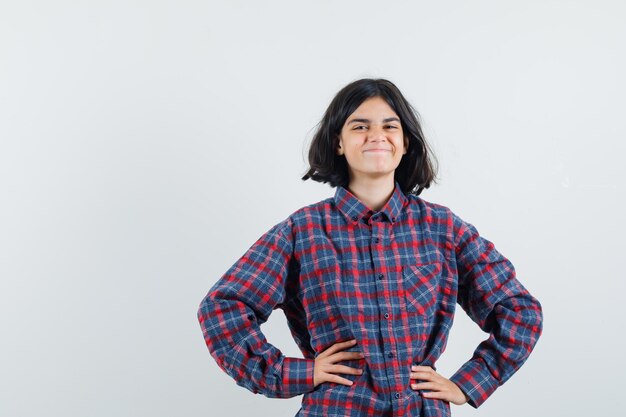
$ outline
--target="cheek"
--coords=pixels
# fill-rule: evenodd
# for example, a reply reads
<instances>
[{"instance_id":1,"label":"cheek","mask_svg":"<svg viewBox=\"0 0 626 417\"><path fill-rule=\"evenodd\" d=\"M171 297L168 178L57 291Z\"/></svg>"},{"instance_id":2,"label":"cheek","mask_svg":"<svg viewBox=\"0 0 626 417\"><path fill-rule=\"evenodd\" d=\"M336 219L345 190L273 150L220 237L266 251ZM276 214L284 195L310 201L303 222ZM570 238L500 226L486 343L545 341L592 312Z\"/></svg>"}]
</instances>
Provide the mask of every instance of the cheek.
<instances>
[{"instance_id":1,"label":"cheek","mask_svg":"<svg viewBox=\"0 0 626 417\"><path fill-rule=\"evenodd\" d=\"M401 146L403 150L403 152L407 152L408 151L408 147L409 143L407 138L402 138L401 142Z\"/></svg>"},{"instance_id":2,"label":"cheek","mask_svg":"<svg viewBox=\"0 0 626 417\"><path fill-rule=\"evenodd\" d=\"M358 154L354 152L350 152L350 150L346 150L345 157L348 164L349 165L353 165L357 163L358 163L358 158L359 158Z\"/></svg>"},{"instance_id":3,"label":"cheek","mask_svg":"<svg viewBox=\"0 0 626 417\"><path fill-rule=\"evenodd\" d=\"M394 146L397 152L395 153L398 153L403 154L406 149L406 147L402 139L397 139L399 140L394 141Z\"/></svg>"},{"instance_id":4,"label":"cheek","mask_svg":"<svg viewBox=\"0 0 626 417\"><path fill-rule=\"evenodd\" d=\"M344 140L343 143L343 148L346 154L346 156L350 156L354 157L356 155L360 153L360 144L355 140Z\"/></svg>"}]
</instances>

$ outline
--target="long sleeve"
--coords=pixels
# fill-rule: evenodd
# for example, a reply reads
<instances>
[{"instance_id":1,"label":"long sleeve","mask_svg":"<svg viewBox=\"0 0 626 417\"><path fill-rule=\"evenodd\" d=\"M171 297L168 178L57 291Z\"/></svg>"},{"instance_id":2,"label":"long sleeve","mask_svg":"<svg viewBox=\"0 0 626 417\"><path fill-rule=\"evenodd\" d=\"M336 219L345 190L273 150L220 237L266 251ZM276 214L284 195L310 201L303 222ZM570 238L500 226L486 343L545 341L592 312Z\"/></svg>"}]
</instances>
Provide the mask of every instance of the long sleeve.
<instances>
[{"instance_id":1,"label":"long sleeve","mask_svg":"<svg viewBox=\"0 0 626 417\"><path fill-rule=\"evenodd\" d=\"M289 273L298 273L292 266L293 243L288 237L289 224L285 221L275 226L256 241L248 250L218 281L199 305L198 317L208 349L218 365L240 385L254 392L270 397L288 398L313 390L313 368L314 360L285 357L278 348L268 343L260 328L261 324L267 320L272 311L286 301L285 284Z\"/></svg>"},{"instance_id":2,"label":"long sleeve","mask_svg":"<svg viewBox=\"0 0 626 417\"><path fill-rule=\"evenodd\" d=\"M516 278L516 272L511 262L496 250L492 242L480 236L475 227L453 214L453 235L459 281L458 302L474 322L478 324L483 331L490 333L488 339L479 344L471 359L463 365L451 378L469 398L470 405L478 407L501 385L507 381L525 362L535 345L542 331L543 315L541 305L524 287Z\"/></svg>"}]
</instances>

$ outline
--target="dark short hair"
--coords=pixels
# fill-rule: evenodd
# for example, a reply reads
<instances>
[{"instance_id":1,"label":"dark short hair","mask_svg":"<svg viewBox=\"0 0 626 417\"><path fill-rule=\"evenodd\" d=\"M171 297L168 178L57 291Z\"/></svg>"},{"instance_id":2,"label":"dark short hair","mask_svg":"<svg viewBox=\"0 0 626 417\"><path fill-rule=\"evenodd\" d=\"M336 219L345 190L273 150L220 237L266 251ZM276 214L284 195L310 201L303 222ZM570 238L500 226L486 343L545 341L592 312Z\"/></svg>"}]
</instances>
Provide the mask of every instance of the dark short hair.
<instances>
[{"instance_id":1,"label":"dark short hair","mask_svg":"<svg viewBox=\"0 0 626 417\"><path fill-rule=\"evenodd\" d=\"M394 175L403 192L419 195L424 188L429 188L431 182L436 182L436 159L422 132L419 115L394 84L386 79L360 79L349 84L340 90L332 100L322 119L318 124L310 146L308 158L310 167L301 180L311 179L323 183L328 183L333 187L342 186L347 188L349 181L348 165L345 156L336 154L341 131L347 119L365 100L376 97L384 99L400 118L406 145L408 145L407 153L403 155Z\"/></svg>"}]
</instances>

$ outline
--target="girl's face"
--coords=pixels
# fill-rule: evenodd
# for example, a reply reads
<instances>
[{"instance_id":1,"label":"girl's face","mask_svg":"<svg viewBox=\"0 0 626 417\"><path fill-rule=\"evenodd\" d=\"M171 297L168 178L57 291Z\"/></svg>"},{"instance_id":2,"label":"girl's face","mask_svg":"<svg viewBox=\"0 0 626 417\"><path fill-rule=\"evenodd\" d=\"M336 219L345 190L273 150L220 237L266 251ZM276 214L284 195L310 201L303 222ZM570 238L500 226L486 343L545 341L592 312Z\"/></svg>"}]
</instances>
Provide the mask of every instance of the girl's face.
<instances>
[{"instance_id":1,"label":"girl's face","mask_svg":"<svg viewBox=\"0 0 626 417\"><path fill-rule=\"evenodd\" d=\"M374 179L390 175L393 181L393 173L399 164L402 157L407 151L405 145L404 136L400 120L398 116L382 97L374 97L364 101L346 120L340 134L337 152L340 155L345 155L349 169L350 183L364 179Z\"/></svg>"}]
</instances>

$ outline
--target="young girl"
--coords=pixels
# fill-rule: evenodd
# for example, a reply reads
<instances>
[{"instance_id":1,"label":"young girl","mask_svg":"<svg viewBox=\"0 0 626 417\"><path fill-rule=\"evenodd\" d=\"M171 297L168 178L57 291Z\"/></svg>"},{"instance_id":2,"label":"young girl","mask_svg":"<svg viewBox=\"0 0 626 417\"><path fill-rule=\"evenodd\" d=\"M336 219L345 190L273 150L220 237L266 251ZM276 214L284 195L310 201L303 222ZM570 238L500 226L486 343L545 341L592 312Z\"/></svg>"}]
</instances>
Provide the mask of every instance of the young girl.
<instances>
[{"instance_id":1,"label":"young girl","mask_svg":"<svg viewBox=\"0 0 626 417\"><path fill-rule=\"evenodd\" d=\"M272 397L289 397L304 394L298 416L450 416L450 403L479 406L525 362L542 331L542 311L539 303L516 278L514 267L474 226L458 217L448 208L422 199L419 195L436 178L430 153L415 111L394 84L384 79L362 79L345 86L335 97L326 112L313 139L309 154L310 169L303 178L327 183L336 188L335 196L302 208L269 230L218 280L201 303L198 316L209 351L220 367L246 389ZM448 378L437 373L435 363L445 349L457 302L488 336L454 375ZM283 309L292 335L304 358L286 357L266 339L259 327L277 307Z\"/></svg>"}]
</instances>

